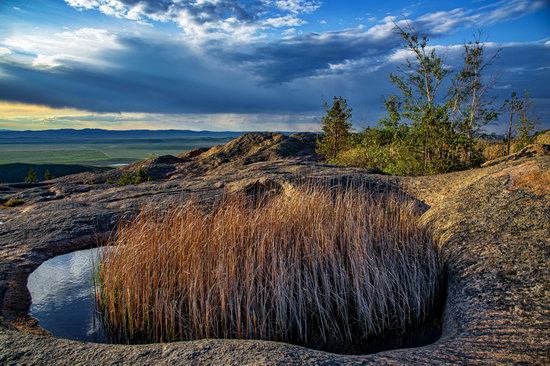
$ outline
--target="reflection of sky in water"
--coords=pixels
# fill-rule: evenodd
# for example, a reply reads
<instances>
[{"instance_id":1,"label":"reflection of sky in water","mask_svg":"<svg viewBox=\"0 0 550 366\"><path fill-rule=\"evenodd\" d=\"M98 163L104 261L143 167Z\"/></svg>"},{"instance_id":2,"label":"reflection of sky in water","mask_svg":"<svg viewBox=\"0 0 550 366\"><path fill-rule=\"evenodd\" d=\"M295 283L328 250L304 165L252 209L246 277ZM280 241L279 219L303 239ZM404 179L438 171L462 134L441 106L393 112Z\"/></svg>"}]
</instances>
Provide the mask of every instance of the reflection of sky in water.
<instances>
[{"instance_id":1,"label":"reflection of sky in water","mask_svg":"<svg viewBox=\"0 0 550 366\"><path fill-rule=\"evenodd\" d=\"M32 299L32 304L30 310L30 315L37 319L41 327L60 337L85 341L106 341L98 317L95 311L93 296L93 288L92 277L94 262L97 262L98 254L100 249L78 251L55 257L45 262L29 275L28 286Z\"/></svg>"}]
</instances>

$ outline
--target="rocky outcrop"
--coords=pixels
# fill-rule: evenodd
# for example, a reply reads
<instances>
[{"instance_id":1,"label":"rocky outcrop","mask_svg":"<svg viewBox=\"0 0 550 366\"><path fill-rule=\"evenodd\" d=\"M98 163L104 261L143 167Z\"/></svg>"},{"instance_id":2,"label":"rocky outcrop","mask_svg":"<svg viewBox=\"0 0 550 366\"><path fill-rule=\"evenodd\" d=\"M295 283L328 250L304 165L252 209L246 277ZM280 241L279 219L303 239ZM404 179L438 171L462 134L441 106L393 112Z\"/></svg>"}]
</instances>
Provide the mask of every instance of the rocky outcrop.
<instances>
[{"instance_id":1,"label":"rocky outcrop","mask_svg":"<svg viewBox=\"0 0 550 366\"><path fill-rule=\"evenodd\" d=\"M550 144L534 144L525 147L519 151L510 155L492 160L485 162L481 167L485 167L499 164L506 161L511 161L533 156L538 155L550 155Z\"/></svg>"},{"instance_id":2,"label":"rocky outcrop","mask_svg":"<svg viewBox=\"0 0 550 366\"><path fill-rule=\"evenodd\" d=\"M126 186L105 183L108 177L105 173L83 174L62 178L34 186L4 186L0 192L0 199L22 198L24 205L0 210L0 364L215 364L220 365L273 364L523 364L550 364L550 333L550 298L550 223L549 178L550 156L542 154L525 155L479 169L430 177L402 178L372 174L367 170L323 165L314 155L314 135L248 134L225 145L173 157L163 157L136 164L125 169L131 171L141 167L156 174L156 181ZM417 198L424 211L422 219L431 225L440 237L448 274L448 294L443 316L443 337L435 343L424 347L396 350L361 356L331 354L282 343L260 341L214 340L133 346L81 343L44 335L26 315L30 301L26 285L27 275L45 260L59 254L94 245L98 234L108 233L121 218L132 216L142 205L152 205L162 208L193 197L208 199L227 190L275 194L293 185L299 179L312 179L337 184L359 179L370 189L381 191L400 189Z\"/></svg>"}]
</instances>

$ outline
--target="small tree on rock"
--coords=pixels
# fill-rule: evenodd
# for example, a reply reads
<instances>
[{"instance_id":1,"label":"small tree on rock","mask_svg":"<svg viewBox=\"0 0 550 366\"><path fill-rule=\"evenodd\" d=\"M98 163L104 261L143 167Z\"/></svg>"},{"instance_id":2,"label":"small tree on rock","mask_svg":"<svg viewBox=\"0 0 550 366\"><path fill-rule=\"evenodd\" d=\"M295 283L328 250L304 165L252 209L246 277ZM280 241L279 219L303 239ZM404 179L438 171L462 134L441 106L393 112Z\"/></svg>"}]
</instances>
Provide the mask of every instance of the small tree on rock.
<instances>
[{"instance_id":1,"label":"small tree on rock","mask_svg":"<svg viewBox=\"0 0 550 366\"><path fill-rule=\"evenodd\" d=\"M48 169L47 169L44 174L44 180L50 180L54 178L50 173Z\"/></svg>"},{"instance_id":2,"label":"small tree on rock","mask_svg":"<svg viewBox=\"0 0 550 366\"><path fill-rule=\"evenodd\" d=\"M516 148L518 150L532 143L532 134L535 130L538 124L538 117L532 113L534 105L527 92L525 90L523 98L521 102L521 110L519 110L519 117L516 125L517 135L517 140L518 144Z\"/></svg>"},{"instance_id":3,"label":"small tree on rock","mask_svg":"<svg viewBox=\"0 0 550 366\"><path fill-rule=\"evenodd\" d=\"M334 160L337 157L338 153L344 150L348 147L352 123L350 121L352 114L352 109L348 107L347 100L341 97L333 97L333 106L329 108L329 104L325 101L324 106L326 113L322 120L322 133L317 142L317 153L324 157L328 161Z\"/></svg>"},{"instance_id":4,"label":"small tree on rock","mask_svg":"<svg viewBox=\"0 0 550 366\"><path fill-rule=\"evenodd\" d=\"M35 171L32 167L30 168L29 169L27 175L25 178L25 182L28 183L33 183L37 182L37 176Z\"/></svg>"},{"instance_id":5,"label":"small tree on rock","mask_svg":"<svg viewBox=\"0 0 550 366\"><path fill-rule=\"evenodd\" d=\"M507 110L509 114L509 118L508 129L506 137L507 145L506 155L510 155L511 151L511 144L514 132L514 117L518 114L523 110L523 101L518 97L516 92L512 92L511 98L504 101L503 108Z\"/></svg>"}]
</instances>

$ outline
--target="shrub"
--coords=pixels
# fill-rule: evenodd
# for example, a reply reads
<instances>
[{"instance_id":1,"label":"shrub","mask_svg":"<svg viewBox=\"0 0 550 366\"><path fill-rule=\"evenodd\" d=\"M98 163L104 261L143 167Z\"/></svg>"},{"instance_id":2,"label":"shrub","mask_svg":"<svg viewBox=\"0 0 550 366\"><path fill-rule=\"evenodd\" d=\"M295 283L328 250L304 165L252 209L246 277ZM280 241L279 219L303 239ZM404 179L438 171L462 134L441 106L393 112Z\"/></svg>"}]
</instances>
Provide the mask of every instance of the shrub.
<instances>
[{"instance_id":1,"label":"shrub","mask_svg":"<svg viewBox=\"0 0 550 366\"><path fill-rule=\"evenodd\" d=\"M133 173L129 172L122 174L116 184L123 186L124 185L136 185L145 182L149 181L153 181L153 178L145 172L145 171L141 166L137 171ZM112 182L112 180L108 180L107 183Z\"/></svg>"},{"instance_id":2,"label":"shrub","mask_svg":"<svg viewBox=\"0 0 550 366\"><path fill-rule=\"evenodd\" d=\"M25 203L24 202L22 199L18 198L12 198L4 203L3 206L8 208L13 207L19 206Z\"/></svg>"},{"instance_id":3,"label":"shrub","mask_svg":"<svg viewBox=\"0 0 550 366\"><path fill-rule=\"evenodd\" d=\"M437 247L428 230L418 222L413 203L398 196L377 197L358 189L334 190L305 186L256 203L244 196L229 196L207 209L197 202L190 202L163 213L145 208L134 221L120 224L112 243L115 247L101 256L96 275L96 300L112 337L120 341L133 342L191 340L206 338L262 339L314 345L358 339L421 321L430 310L437 293L442 267Z\"/></svg>"},{"instance_id":4,"label":"shrub","mask_svg":"<svg viewBox=\"0 0 550 366\"><path fill-rule=\"evenodd\" d=\"M370 148L362 146L358 146L346 150L339 153L334 161L336 164L355 167L368 168L387 168L390 158L387 148L379 147L372 147Z\"/></svg>"}]
</instances>

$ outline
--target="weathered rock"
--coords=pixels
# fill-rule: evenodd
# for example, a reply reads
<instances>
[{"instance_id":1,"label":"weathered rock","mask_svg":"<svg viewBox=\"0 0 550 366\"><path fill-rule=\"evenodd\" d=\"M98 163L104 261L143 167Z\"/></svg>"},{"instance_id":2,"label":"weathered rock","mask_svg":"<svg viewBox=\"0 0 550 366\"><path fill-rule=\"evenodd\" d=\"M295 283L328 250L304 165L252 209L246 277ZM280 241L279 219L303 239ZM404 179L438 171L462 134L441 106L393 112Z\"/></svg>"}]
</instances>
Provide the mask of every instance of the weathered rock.
<instances>
[{"instance_id":1,"label":"weathered rock","mask_svg":"<svg viewBox=\"0 0 550 366\"><path fill-rule=\"evenodd\" d=\"M25 200L23 206L0 210L0 364L213 364L217 365L278 364L534 364L550 364L550 298L550 207L548 197L550 157L546 155L523 156L480 169L429 177L403 178L371 174L367 170L321 165L313 154L314 135L249 134L224 145L189 155L140 163L147 169L162 167L158 180L137 185L121 186L103 183L106 178L100 173L65 177L37 186L6 186L0 192L0 201L17 196ZM30 299L26 284L27 275L47 258L95 245L97 234L110 232L120 219L134 215L144 204L163 208L194 196L207 199L228 190L238 190L253 194L272 194L292 186L296 181L305 178L339 185L361 180L370 189L383 192L399 189L418 199L425 212L422 217L441 237L448 270L448 294L443 316L443 336L437 343L423 347L390 351L364 356L336 355L282 343L261 341L215 340L132 346L83 343L42 335L27 315Z\"/></svg>"},{"instance_id":2,"label":"weathered rock","mask_svg":"<svg viewBox=\"0 0 550 366\"><path fill-rule=\"evenodd\" d=\"M510 155L492 160L486 162L482 164L482 167L492 166L493 165L499 164L506 161L510 161L517 160L522 158L531 157L537 155L550 155L550 145L546 144L534 144L525 147L519 151Z\"/></svg>"}]
</instances>

